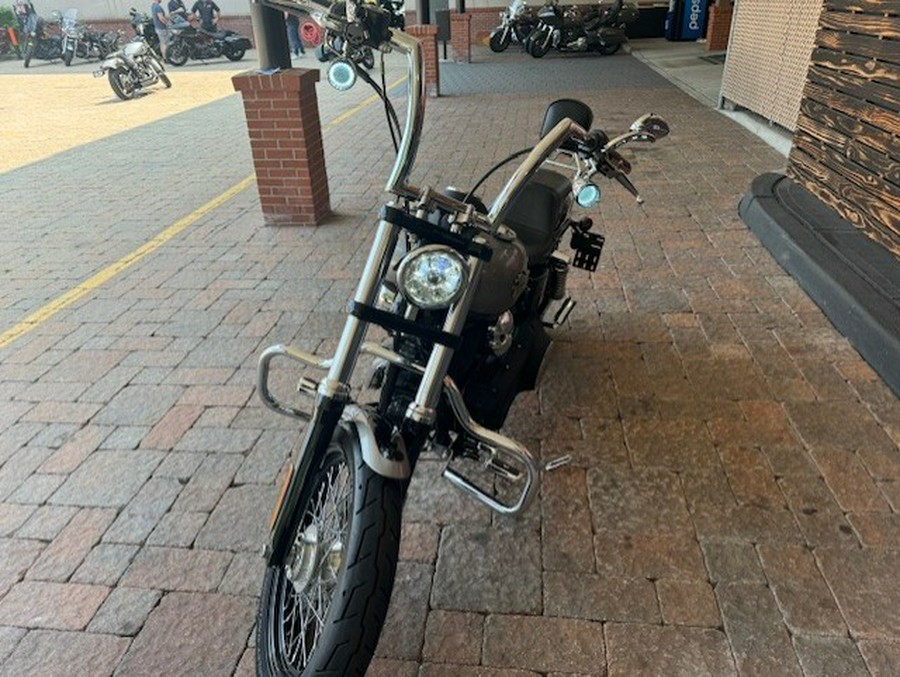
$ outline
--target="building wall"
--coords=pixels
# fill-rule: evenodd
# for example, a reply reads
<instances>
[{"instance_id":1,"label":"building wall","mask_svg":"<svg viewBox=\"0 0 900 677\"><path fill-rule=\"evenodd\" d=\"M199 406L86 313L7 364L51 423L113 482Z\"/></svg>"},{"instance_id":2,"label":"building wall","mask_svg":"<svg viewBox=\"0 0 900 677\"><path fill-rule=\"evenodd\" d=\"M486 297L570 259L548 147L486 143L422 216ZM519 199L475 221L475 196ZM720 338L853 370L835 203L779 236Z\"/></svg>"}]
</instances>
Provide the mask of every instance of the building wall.
<instances>
[{"instance_id":1,"label":"building wall","mask_svg":"<svg viewBox=\"0 0 900 677\"><path fill-rule=\"evenodd\" d=\"M722 96L729 101L754 112L793 132L795 127L823 0L737 0L734 11L734 18L722 86Z\"/></svg>"},{"instance_id":2,"label":"building wall","mask_svg":"<svg viewBox=\"0 0 900 677\"><path fill-rule=\"evenodd\" d=\"M821 16L803 97L789 167L791 176L850 221L900 256L900 0L827 0Z\"/></svg>"}]
</instances>

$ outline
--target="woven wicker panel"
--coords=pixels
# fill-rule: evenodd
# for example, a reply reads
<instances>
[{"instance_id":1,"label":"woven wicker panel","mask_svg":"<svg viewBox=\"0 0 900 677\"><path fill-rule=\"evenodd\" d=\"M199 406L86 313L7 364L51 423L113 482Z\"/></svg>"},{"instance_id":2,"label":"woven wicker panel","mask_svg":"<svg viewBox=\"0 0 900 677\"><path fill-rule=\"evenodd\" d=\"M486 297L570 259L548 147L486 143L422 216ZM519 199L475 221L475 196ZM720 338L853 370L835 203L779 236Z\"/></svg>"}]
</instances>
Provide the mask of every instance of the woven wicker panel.
<instances>
[{"instance_id":1,"label":"woven wicker panel","mask_svg":"<svg viewBox=\"0 0 900 677\"><path fill-rule=\"evenodd\" d=\"M818 20L822 5L822 0L739 0L736 6L721 94L727 99L789 129L794 131Z\"/></svg>"},{"instance_id":2,"label":"woven wicker panel","mask_svg":"<svg viewBox=\"0 0 900 677\"><path fill-rule=\"evenodd\" d=\"M789 3L790 15L787 26L787 33L782 55L780 71L776 86L771 119L787 129L795 130L817 30L822 9L821 0L794 0Z\"/></svg>"}]
</instances>

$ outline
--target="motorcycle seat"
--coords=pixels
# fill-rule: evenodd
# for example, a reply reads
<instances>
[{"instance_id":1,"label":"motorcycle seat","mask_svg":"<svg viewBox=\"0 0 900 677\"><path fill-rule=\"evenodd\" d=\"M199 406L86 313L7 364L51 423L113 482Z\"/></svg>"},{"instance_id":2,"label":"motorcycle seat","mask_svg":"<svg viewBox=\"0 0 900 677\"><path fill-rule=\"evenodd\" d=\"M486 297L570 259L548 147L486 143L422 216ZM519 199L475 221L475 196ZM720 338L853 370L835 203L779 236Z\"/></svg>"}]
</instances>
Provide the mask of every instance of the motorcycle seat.
<instances>
[{"instance_id":1,"label":"motorcycle seat","mask_svg":"<svg viewBox=\"0 0 900 677\"><path fill-rule=\"evenodd\" d=\"M568 178L556 172L541 168L511 205L506 216L505 225L513 229L526 249L530 265L544 261L554 249L561 234L562 222L572 196L572 184Z\"/></svg>"},{"instance_id":2,"label":"motorcycle seat","mask_svg":"<svg viewBox=\"0 0 900 677\"><path fill-rule=\"evenodd\" d=\"M528 256L529 266L544 262L556 245L563 227L562 218L566 212L568 203L572 198L572 184L568 178L556 172L540 168L536 174L511 205L507 213L504 224L515 232L525 249ZM474 205L478 212L486 214L489 209L477 195L469 198L468 202ZM449 186L441 192L460 201L464 198L465 192Z\"/></svg>"}]
</instances>

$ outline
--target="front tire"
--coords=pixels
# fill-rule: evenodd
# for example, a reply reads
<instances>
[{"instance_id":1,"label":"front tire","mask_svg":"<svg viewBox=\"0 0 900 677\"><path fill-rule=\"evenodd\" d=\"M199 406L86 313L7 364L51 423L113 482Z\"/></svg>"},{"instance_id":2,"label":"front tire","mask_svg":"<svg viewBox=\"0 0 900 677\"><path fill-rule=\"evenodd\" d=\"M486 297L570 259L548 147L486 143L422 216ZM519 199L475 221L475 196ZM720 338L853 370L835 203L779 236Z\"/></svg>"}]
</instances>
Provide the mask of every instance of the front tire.
<instances>
[{"instance_id":1,"label":"front tire","mask_svg":"<svg viewBox=\"0 0 900 677\"><path fill-rule=\"evenodd\" d=\"M547 41L547 36L542 32L533 32L531 36L528 39L526 46L527 52L534 58L541 58L546 55L549 50L549 41Z\"/></svg>"},{"instance_id":2,"label":"front tire","mask_svg":"<svg viewBox=\"0 0 900 677\"><path fill-rule=\"evenodd\" d=\"M246 50L241 48L226 48L224 54L228 60L235 62L240 61L244 57Z\"/></svg>"},{"instance_id":3,"label":"front tire","mask_svg":"<svg viewBox=\"0 0 900 677\"><path fill-rule=\"evenodd\" d=\"M601 45L597 50L603 55L612 55L619 51L623 43L617 43L615 44L611 44Z\"/></svg>"},{"instance_id":4,"label":"front tire","mask_svg":"<svg viewBox=\"0 0 900 677\"><path fill-rule=\"evenodd\" d=\"M111 87L116 95L122 100L129 100L134 98L136 91L130 76L126 70L122 68L117 68L108 71L108 79Z\"/></svg>"},{"instance_id":5,"label":"front tire","mask_svg":"<svg viewBox=\"0 0 900 677\"><path fill-rule=\"evenodd\" d=\"M29 68L31 60L34 56L35 50L35 43L30 43L27 47L25 52L24 61L24 68Z\"/></svg>"},{"instance_id":6,"label":"front tire","mask_svg":"<svg viewBox=\"0 0 900 677\"><path fill-rule=\"evenodd\" d=\"M74 56L74 50L68 49L64 52L63 61L66 67L70 67Z\"/></svg>"},{"instance_id":7,"label":"front tire","mask_svg":"<svg viewBox=\"0 0 900 677\"><path fill-rule=\"evenodd\" d=\"M509 45L511 38L510 31L501 27L501 28L496 29L491 33L489 41L489 47L493 52L498 53L505 51Z\"/></svg>"},{"instance_id":8,"label":"front tire","mask_svg":"<svg viewBox=\"0 0 900 677\"><path fill-rule=\"evenodd\" d=\"M188 47L184 42L180 42L173 45L170 45L167 51L166 60L172 65L178 67L185 65L188 59Z\"/></svg>"},{"instance_id":9,"label":"front tire","mask_svg":"<svg viewBox=\"0 0 900 677\"><path fill-rule=\"evenodd\" d=\"M173 87L171 81L166 73L159 73L159 80L162 82L166 89Z\"/></svg>"},{"instance_id":10,"label":"front tire","mask_svg":"<svg viewBox=\"0 0 900 677\"><path fill-rule=\"evenodd\" d=\"M284 564L267 568L262 590L257 621L257 675L265 676L364 675L373 654L387 611L395 574L399 546L402 485L377 475L364 463L354 434L339 427L322 461L309 471L297 510L297 524L289 530L290 546Z\"/></svg>"}]
</instances>

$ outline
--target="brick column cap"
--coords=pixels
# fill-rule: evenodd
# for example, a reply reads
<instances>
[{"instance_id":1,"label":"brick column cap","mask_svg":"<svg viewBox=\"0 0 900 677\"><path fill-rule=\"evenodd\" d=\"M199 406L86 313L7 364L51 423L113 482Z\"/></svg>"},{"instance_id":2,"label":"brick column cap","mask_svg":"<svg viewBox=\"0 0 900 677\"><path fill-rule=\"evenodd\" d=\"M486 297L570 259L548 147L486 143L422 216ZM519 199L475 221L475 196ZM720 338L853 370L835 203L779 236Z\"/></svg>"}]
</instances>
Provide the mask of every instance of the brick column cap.
<instances>
[{"instance_id":1,"label":"brick column cap","mask_svg":"<svg viewBox=\"0 0 900 677\"><path fill-rule=\"evenodd\" d=\"M407 27L407 31L415 35L421 35L425 36L432 35L437 35L439 29L434 25L427 24L425 25L415 25Z\"/></svg>"},{"instance_id":2,"label":"brick column cap","mask_svg":"<svg viewBox=\"0 0 900 677\"><path fill-rule=\"evenodd\" d=\"M316 69L300 69L291 69L281 70L271 74L262 74L256 70L245 71L232 77L233 90L243 92L275 90L293 92L298 92L305 88L312 87L320 80L320 71Z\"/></svg>"}]
</instances>

